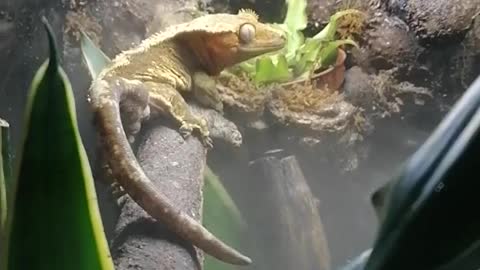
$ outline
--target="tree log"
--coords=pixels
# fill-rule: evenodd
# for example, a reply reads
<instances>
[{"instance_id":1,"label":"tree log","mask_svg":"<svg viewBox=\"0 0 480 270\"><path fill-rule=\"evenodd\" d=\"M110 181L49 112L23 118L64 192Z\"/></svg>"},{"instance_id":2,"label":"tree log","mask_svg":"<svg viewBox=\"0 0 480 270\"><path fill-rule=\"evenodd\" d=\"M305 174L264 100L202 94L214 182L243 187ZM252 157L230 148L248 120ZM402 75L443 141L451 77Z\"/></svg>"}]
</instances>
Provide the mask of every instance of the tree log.
<instances>
[{"instance_id":1,"label":"tree log","mask_svg":"<svg viewBox=\"0 0 480 270\"><path fill-rule=\"evenodd\" d=\"M146 131L139 146L137 154L138 159L147 176L153 181L161 192L180 210L192 216L196 221L201 221L203 175L206 158L205 148L196 137L192 136L184 140L176 130L153 123L153 125L145 127ZM196 252L194 247L181 239L153 219L129 197L125 196L120 216L115 229L113 241L111 247L116 269L154 269L158 270L165 269L201 269L202 259L200 253Z\"/></svg>"},{"instance_id":2,"label":"tree log","mask_svg":"<svg viewBox=\"0 0 480 270\"><path fill-rule=\"evenodd\" d=\"M316 200L309 187L298 163L294 156L279 158L272 156L258 158L250 164L252 175L251 181L255 181L257 189L251 191L258 194L257 199L251 202L252 206L250 211L257 215L254 226L259 227L256 231L263 233L257 237L261 255L264 266L258 269L307 269L330 270L330 256L327 243Z\"/></svg>"},{"instance_id":3,"label":"tree log","mask_svg":"<svg viewBox=\"0 0 480 270\"><path fill-rule=\"evenodd\" d=\"M144 132L136 140L140 143L136 154L139 162L146 174L156 185L159 190L179 209L198 221L202 222L202 209L203 199L202 195L203 181L206 159L206 150L203 145L194 134L184 140L175 127L170 128L165 118L148 122L143 128ZM189 269L202 269L204 254L163 226L161 221L157 222L152 218L129 197L124 195L121 203L122 207L119 218L115 226L111 247L116 269L129 269L133 268L162 270L163 269ZM195 113L208 119L208 123L214 143L236 144L241 142L241 136L236 126L215 111L203 108L191 102L190 107Z\"/></svg>"}]
</instances>

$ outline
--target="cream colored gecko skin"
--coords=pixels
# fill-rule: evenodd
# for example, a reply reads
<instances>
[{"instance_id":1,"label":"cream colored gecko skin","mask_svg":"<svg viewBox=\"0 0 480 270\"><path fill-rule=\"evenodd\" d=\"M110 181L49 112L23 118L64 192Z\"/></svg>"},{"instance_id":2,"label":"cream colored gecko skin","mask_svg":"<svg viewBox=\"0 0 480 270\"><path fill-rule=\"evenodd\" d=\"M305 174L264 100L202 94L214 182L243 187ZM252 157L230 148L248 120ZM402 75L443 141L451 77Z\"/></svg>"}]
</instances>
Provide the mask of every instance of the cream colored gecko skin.
<instances>
[{"instance_id":1,"label":"cream colored gecko skin","mask_svg":"<svg viewBox=\"0 0 480 270\"><path fill-rule=\"evenodd\" d=\"M199 17L189 22L172 26L143 41L139 46L121 53L99 75L92 84L89 95L102 143L103 150L108 158L107 162L114 178L132 199L137 203L150 215L164 224L171 230L200 249L222 261L233 264L244 265L251 263L251 259L225 244L187 214L176 209L163 194L158 191L142 170L130 146L134 135L140 130L141 122L154 112L172 119L179 125L179 131L184 137L188 136L194 131L198 131L202 141L206 146L211 147L212 143L206 121L192 112L184 100L184 94L191 94L202 104L222 111L222 100L216 89L212 76L216 76L225 68L257 56L283 48L286 42L284 34L277 29L259 22L257 17L252 11L242 10L237 14L210 14Z\"/></svg>"}]
</instances>

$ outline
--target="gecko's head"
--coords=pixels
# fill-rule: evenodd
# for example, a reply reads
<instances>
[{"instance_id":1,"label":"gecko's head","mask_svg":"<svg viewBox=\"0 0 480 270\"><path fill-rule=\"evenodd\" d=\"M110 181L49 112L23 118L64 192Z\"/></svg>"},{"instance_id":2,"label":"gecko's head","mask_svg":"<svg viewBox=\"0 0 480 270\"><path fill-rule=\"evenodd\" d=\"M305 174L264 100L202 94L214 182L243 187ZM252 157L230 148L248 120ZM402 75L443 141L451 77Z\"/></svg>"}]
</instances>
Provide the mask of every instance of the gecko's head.
<instances>
[{"instance_id":1,"label":"gecko's head","mask_svg":"<svg viewBox=\"0 0 480 270\"><path fill-rule=\"evenodd\" d=\"M191 47L206 70L212 75L218 74L225 68L266 53L272 52L283 48L286 43L286 34L281 30L271 25L259 22L257 14L250 10L240 10L238 14L215 14L207 15L196 20L195 24L205 30L190 34L190 40Z\"/></svg>"},{"instance_id":2,"label":"gecko's head","mask_svg":"<svg viewBox=\"0 0 480 270\"><path fill-rule=\"evenodd\" d=\"M259 22L257 14L251 10L240 10L237 15L238 23L231 26L234 27L234 33L225 35L224 37L218 39L223 40L224 44L228 46L229 40L233 39L236 45L232 49L237 62L244 61L260 55L281 49L286 45L286 36L284 32L272 25Z\"/></svg>"}]
</instances>

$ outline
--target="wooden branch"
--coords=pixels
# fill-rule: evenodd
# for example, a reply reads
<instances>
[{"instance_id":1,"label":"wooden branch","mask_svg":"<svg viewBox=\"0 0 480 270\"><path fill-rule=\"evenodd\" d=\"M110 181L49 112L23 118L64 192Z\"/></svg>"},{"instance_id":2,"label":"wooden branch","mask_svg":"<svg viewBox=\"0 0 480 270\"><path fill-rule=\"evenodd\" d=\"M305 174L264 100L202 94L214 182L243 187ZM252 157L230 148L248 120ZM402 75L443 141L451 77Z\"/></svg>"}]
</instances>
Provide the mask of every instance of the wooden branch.
<instances>
[{"instance_id":1,"label":"wooden branch","mask_svg":"<svg viewBox=\"0 0 480 270\"><path fill-rule=\"evenodd\" d=\"M260 251L265 258L261 258L267 269L307 269L330 270L330 256L324 231L317 205L317 201L314 197L294 156L280 158L269 156L252 161L250 167L256 189L251 192L257 192L259 196L251 196L257 198L251 205L257 205L256 209L252 207L251 211L257 212L255 223L250 225L259 227L258 231L268 232L268 235L258 235L264 240Z\"/></svg>"},{"instance_id":2,"label":"wooden branch","mask_svg":"<svg viewBox=\"0 0 480 270\"><path fill-rule=\"evenodd\" d=\"M202 144L196 137L192 136L185 141L176 130L161 125L156 121L150 126L145 126L146 131L138 149L137 157L146 174L156 185L158 189L180 210L190 214L196 221L201 221L203 175L206 158L206 152ZM116 269L183 269L187 270L202 269L202 255L190 244L180 239L176 235L154 220L129 197L125 196L120 216L116 226L112 250Z\"/></svg>"},{"instance_id":3,"label":"wooden branch","mask_svg":"<svg viewBox=\"0 0 480 270\"><path fill-rule=\"evenodd\" d=\"M137 157L146 174L156 185L159 190L180 210L191 215L195 219L201 223L203 197L202 193L204 172L206 163L206 150L203 145L194 134L184 140L175 128L170 128L162 125L168 124L166 120L160 119L157 121L153 121L143 127L145 131L142 137L136 138L140 143L137 153ZM129 197L123 197L121 213L115 229L111 247L116 269L130 269L135 266L144 269L176 269L181 270L202 269L203 253L181 239L153 219ZM190 107L197 114L207 118L212 137L215 143L223 142L232 146L241 142L241 137L240 133L235 125L221 116L218 112L200 107L192 103Z\"/></svg>"}]
</instances>

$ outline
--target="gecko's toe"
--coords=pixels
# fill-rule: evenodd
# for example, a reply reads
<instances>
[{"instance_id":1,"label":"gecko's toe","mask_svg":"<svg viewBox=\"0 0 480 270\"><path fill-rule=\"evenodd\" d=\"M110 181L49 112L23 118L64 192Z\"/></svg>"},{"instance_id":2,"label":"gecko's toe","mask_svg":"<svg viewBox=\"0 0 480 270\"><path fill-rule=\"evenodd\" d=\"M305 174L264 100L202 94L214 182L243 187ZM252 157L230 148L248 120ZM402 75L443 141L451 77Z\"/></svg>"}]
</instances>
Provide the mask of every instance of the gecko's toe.
<instances>
[{"instance_id":1,"label":"gecko's toe","mask_svg":"<svg viewBox=\"0 0 480 270\"><path fill-rule=\"evenodd\" d=\"M185 123L184 123L180 126L179 131L180 133L184 139L188 138L191 134L193 132L193 128L192 125Z\"/></svg>"},{"instance_id":2,"label":"gecko's toe","mask_svg":"<svg viewBox=\"0 0 480 270\"><path fill-rule=\"evenodd\" d=\"M213 148L213 141L210 136L203 136L202 139L202 141L205 147L209 149Z\"/></svg>"},{"instance_id":3,"label":"gecko's toe","mask_svg":"<svg viewBox=\"0 0 480 270\"><path fill-rule=\"evenodd\" d=\"M135 142L135 136L133 135L129 135L128 137L128 141L131 145L132 144Z\"/></svg>"},{"instance_id":4,"label":"gecko's toe","mask_svg":"<svg viewBox=\"0 0 480 270\"><path fill-rule=\"evenodd\" d=\"M149 120L151 115L151 110L149 105L147 104L144 109L142 113L142 119L141 119L142 121Z\"/></svg>"},{"instance_id":5,"label":"gecko's toe","mask_svg":"<svg viewBox=\"0 0 480 270\"><path fill-rule=\"evenodd\" d=\"M243 140L242 135L239 131L233 131L231 134L231 141L234 147L240 147L242 143Z\"/></svg>"},{"instance_id":6,"label":"gecko's toe","mask_svg":"<svg viewBox=\"0 0 480 270\"><path fill-rule=\"evenodd\" d=\"M215 106L214 109L219 113L222 115L224 114L224 107L222 102L218 102Z\"/></svg>"}]
</instances>

